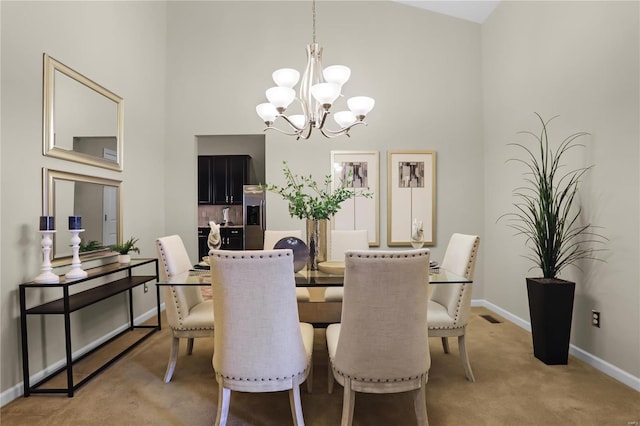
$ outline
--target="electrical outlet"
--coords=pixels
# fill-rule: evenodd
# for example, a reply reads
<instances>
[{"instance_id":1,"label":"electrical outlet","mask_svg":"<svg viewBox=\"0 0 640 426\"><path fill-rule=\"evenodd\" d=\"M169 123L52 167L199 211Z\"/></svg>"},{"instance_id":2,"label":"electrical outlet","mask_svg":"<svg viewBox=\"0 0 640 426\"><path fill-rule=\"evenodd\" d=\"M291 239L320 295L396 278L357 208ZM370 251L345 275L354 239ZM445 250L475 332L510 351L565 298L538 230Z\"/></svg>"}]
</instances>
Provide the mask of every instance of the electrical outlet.
<instances>
[{"instance_id":1,"label":"electrical outlet","mask_svg":"<svg viewBox=\"0 0 640 426\"><path fill-rule=\"evenodd\" d=\"M599 311L592 310L592 314L591 321L592 326L600 328L601 324L601 315Z\"/></svg>"},{"instance_id":2,"label":"electrical outlet","mask_svg":"<svg viewBox=\"0 0 640 426\"><path fill-rule=\"evenodd\" d=\"M145 282L143 289L144 287L144 293L147 293L149 289L148 286L147 282L146 284Z\"/></svg>"}]
</instances>

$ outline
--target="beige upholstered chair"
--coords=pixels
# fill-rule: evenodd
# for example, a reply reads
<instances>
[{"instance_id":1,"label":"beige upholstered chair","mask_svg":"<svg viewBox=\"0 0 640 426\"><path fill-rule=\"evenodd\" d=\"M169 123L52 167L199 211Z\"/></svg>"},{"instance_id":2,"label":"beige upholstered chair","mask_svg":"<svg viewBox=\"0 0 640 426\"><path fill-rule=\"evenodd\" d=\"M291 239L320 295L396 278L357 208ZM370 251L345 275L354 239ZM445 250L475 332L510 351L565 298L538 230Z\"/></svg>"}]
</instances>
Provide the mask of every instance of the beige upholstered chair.
<instances>
[{"instance_id":1,"label":"beige upholstered chair","mask_svg":"<svg viewBox=\"0 0 640 426\"><path fill-rule=\"evenodd\" d=\"M219 389L216 425L225 425L228 416L231 391L254 392L268 392L289 390L291 409L295 424L304 425L300 395L300 386L306 379L309 392L311 392L311 361L314 331L310 324L299 322L296 298L292 250L236 251L212 250L210 256L212 267L212 286L217 325L214 341L213 365Z\"/></svg>"},{"instance_id":2,"label":"beige upholstered chair","mask_svg":"<svg viewBox=\"0 0 640 426\"><path fill-rule=\"evenodd\" d=\"M272 250L274 246L277 242L283 238L290 237L295 237L303 240L302 236L302 232L299 230L265 230L263 248L266 250ZM306 302L310 301L310 293L308 289L300 287L301 288L296 288L296 294L297 300L302 302Z\"/></svg>"},{"instance_id":3,"label":"beige upholstered chair","mask_svg":"<svg viewBox=\"0 0 640 426\"><path fill-rule=\"evenodd\" d=\"M345 254L347 250L367 250L369 246L367 230L331 230L331 236L329 260L334 261L345 261ZM342 301L343 295L343 288L339 287L328 287L325 291L324 295L325 301L330 302Z\"/></svg>"},{"instance_id":4,"label":"beige upholstered chair","mask_svg":"<svg viewBox=\"0 0 640 426\"><path fill-rule=\"evenodd\" d=\"M428 344L428 331L424 326L427 316L429 249L402 251L347 251L341 324L330 324L326 331L330 365L329 372L329 394L333 389L333 378L344 386L342 425L351 425L356 392L377 393L390 393L414 391L414 407L419 425L427 425L425 389L431 362Z\"/></svg>"},{"instance_id":5,"label":"beige upholstered chair","mask_svg":"<svg viewBox=\"0 0 640 426\"><path fill-rule=\"evenodd\" d=\"M195 338L214 336L214 325L213 304L211 300L204 301L199 286L162 286L165 304L166 316L172 332L172 342L168 366L165 375L164 380L167 384L171 379L176 365L179 348L180 338L187 338L188 355L192 353ZM187 272L191 269L192 265L180 236L172 235L156 239L158 255L161 265L159 278L163 281L174 275Z\"/></svg>"},{"instance_id":6,"label":"beige upholstered chair","mask_svg":"<svg viewBox=\"0 0 640 426\"><path fill-rule=\"evenodd\" d=\"M470 364L466 348L465 339L466 328L469 318L472 292L472 284L448 284L446 285L433 285L432 291L429 302L428 328L430 337L441 337L443 346L444 352L449 353L448 337L458 337L458 343L460 355L465 371L466 378L473 383L475 379ZM469 235L454 233L451 237L441 264L441 268L472 280L474 272L476 258L479 245L479 237L475 235Z\"/></svg>"}]
</instances>

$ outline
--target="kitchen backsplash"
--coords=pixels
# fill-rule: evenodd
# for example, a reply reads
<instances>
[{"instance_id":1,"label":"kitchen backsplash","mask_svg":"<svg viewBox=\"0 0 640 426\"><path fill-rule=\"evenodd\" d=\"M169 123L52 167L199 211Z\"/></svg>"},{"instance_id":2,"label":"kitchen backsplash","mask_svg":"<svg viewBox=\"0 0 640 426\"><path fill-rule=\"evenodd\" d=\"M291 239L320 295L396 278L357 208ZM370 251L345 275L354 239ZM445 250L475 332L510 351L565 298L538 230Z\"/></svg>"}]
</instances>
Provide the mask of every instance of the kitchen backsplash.
<instances>
[{"instance_id":1,"label":"kitchen backsplash","mask_svg":"<svg viewBox=\"0 0 640 426\"><path fill-rule=\"evenodd\" d=\"M243 225L242 205L236 205L226 206L220 205L198 205L198 227L209 227L209 221L213 220L218 224L222 223L223 219L223 208L227 207L229 208L228 215L228 220L235 225Z\"/></svg>"}]
</instances>

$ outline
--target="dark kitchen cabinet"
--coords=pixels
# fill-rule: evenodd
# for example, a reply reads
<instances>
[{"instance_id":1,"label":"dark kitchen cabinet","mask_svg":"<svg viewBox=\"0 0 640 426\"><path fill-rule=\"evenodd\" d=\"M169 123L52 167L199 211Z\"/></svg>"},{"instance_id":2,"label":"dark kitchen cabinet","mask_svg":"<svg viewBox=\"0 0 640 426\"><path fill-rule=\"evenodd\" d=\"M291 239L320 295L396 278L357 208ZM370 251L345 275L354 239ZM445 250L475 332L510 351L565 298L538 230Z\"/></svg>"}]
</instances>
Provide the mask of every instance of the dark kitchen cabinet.
<instances>
[{"instance_id":1,"label":"dark kitchen cabinet","mask_svg":"<svg viewBox=\"0 0 640 426\"><path fill-rule=\"evenodd\" d=\"M220 227L221 243L221 249L228 250L243 250L243 228L238 228Z\"/></svg>"},{"instance_id":2,"label":"dark kitchen cabinet","mask_svg":"<svg viewBox=\"0 0 640 426\"><path fill-rule=\"evenodd\" d=\"M250 156L246 155L227 155L223 156L198 156L198 204L237 205L241 205L243 200L243 185L248 183L249 162Z\"/></svg>"}]
</instances>

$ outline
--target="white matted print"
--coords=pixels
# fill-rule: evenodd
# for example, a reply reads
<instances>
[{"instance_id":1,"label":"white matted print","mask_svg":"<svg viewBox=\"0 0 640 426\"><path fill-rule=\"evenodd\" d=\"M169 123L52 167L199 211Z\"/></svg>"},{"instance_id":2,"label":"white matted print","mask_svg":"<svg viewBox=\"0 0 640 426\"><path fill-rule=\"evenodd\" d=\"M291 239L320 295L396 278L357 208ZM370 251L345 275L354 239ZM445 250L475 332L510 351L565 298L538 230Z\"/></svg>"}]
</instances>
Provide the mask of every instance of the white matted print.
<instances>
[{"instance_id":1,"label":"white matted print","mask_svg":"<svg viewBox=\"0 0 640 426\"><path fill-rule=\"evenodd\" d=\"M435 245L435 201L436 155L435 151L388 151L388 203L387 246L411 246L412 225L417 221L423 225L424 245Z\"/></svg>"},{"instance_id":2,"label":"white matted print","mask_svg":"<svg viewBox=\"0 0 640 426\"><path fill-rule=\"evenodd\" d=\"M357 196L342 203L340 209L331 220L333 230L357 230L366 229L368 233L369 247L379 246L379 161L379 151L331 151L332 179L334 189L342 185L348 188L352 188L357 191L366 190L371 193L372 197Z\"/></svg>"}]
</instances>

